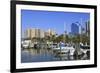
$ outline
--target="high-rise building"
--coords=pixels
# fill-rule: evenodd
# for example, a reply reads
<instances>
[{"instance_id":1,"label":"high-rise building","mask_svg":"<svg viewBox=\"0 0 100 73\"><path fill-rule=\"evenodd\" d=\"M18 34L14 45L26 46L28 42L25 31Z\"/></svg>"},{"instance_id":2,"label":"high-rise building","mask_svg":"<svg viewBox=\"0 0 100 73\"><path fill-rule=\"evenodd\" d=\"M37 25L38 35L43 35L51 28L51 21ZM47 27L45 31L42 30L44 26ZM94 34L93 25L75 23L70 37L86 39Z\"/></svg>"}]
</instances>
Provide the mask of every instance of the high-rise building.
<instances>
[{"instance_id":1,"label":"high-rise building","mask_svg":"<svg viewBox=\"0 0 100 73\"><path fill-rule=\"evenodd\" d=\"M51 36L56 34L56 32L54 30L48 29L47 33L46 31L45 34L47 36Z\"/></svg>"},{"instance_id":2,"label":"high-rise building","mask_svg":"<svg viewBox=\"0 0 100 73\"><path fill-rule=\"evenodd\" d=\"M32 28L34 29L27 29L25 32L25 37L28 38L44 38L45 36L44 31L36 28Z\"/></svg>"},{"instance_id":3,"label":"high-rise building","mask_svg":"<svg viewBox=\"0 0 100 73\"><path fill-rule=\"evenodd\" d=\"M76 23L72 23L71 26L71 34L74 35L78 35L79 33L79 27Z\"/></svg>"},{"instance_id":4,"label":"high-rise building","mask_svg":"<svg viewBox=\"0 0 100 73\"><path fill-rule=\"evenodd\" d=\"M41 30L40 31L40 38L44 38L45 36L45 31Z\"/></svg>"},{"instance_id":5,"label":"high-rise building","mask_svg":"<svg viewBox=\"0 0 100 73\"><path fill-rule=\"evenodd\" d=\"M35 29L31 29L31 33L30 31L31 35L30 37L33 38L35 37Z\"/></svg>"},{"instance_id":6,"label":"high-rise building","mask_svg":"<svg viewBox=\"0 0 100 73\"><path fill-rule=\"evenodd\" d=\"M31 38L31 29L28 29L24 31L24 37L27 38Z\"/></svg>"},{"instance_id":7,"label":"high-rise building","mask_svg":"<svg viewBox=\"0 0 100 73\"><path fill-rule=\"evenodd\" d=\"M90 22L88 20L86 23L86 35L89 36L90 32Z\"/></svg>"}]
</instances>

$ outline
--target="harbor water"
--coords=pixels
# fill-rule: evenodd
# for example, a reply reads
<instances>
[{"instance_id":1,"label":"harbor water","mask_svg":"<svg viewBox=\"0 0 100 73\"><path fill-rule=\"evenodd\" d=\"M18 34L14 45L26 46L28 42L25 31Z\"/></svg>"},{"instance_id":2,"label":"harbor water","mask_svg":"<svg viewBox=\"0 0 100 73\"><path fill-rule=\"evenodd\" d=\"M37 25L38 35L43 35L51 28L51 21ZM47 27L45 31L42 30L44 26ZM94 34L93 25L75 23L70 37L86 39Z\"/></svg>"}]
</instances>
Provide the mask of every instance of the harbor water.
<instances>
[{"instance_id":1,"label":"harbor water","mask_svg":"<svg viewBox=\"0 0 100 73\"><path fill-rule=\"evenodd\" d=\"M43 49L39 49L31 48L32 49L28 48L26 49L21 49L21 63L25 63L36 62L45 62L58 61L66 61L79 60L86 60L90 59L89 55L87 54L83 54L79 56L77 54L73 55L69 55L69 53L62 53L55 51L54 51L51 49L45 49L47 48Z\"/></svg>"}]
</instances>

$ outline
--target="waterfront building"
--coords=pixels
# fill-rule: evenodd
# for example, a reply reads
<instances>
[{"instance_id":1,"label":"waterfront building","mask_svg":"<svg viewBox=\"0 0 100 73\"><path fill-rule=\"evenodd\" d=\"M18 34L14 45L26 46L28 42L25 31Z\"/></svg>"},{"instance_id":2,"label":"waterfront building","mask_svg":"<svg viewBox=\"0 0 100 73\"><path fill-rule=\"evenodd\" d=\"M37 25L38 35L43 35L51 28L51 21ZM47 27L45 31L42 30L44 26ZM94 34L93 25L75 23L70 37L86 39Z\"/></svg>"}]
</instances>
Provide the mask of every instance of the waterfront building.
<instances>
[{"instance_id":1,"label":"waterfront building","mask_svg":"<svg viewBox=\"0 0 100 73\"><path fill-rule=\"evenodd\" d=\"M28 29L24 31L24 38L31 38L31 29Z\"/></svg>"},{"instance_id":2,"label":"waterfront building","mask_svg":"<svg viewBox=\"0 0 100 73\"><path fill-rule=\"evenodd\" d=\"M31 29L26 29L26 31L24 33L26 38L31 38L29 39L34 38L44 38L45 36L45 34L43 30L37 28L33 28Z\"/></svg>"},{"instance_id":3,"label":"waterfront building","mask_svg":"<svg viewBox=\"0 0 100 73\"><path fill-rule=\"evenodd\" d=\"M53 30L49 29L45 32L45 36L49 36L56 35L56 32Z\"/></svg>"}]
</instances>

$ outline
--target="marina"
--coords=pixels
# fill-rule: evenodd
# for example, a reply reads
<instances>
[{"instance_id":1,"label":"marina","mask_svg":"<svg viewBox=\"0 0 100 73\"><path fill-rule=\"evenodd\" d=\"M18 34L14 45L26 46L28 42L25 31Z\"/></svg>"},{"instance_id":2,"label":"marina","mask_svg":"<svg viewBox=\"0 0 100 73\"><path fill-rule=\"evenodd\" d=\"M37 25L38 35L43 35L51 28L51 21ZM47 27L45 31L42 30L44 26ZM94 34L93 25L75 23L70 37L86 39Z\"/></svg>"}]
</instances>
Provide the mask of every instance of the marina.
<instances>
[{"instance_id":1,"label":"marina","mask_svg":"<svg viewBox=\"0 0 100 73\"><path fill-rule=\"evenodd\" d=\"M21 61L22 63L33 62L45 62L49 61L47 62L52 61L65 61L80 60L89 60L90 58L90 52L89 47L85 46L80 45L82 46L80 46L80 51L78 51L73 47L69 45L65 46L64 44L60 46L54 45L53 44L52 48L47 47L45 48L36 48L36 44L35 47L30 47L30 48L25 46L25 48L21 50ZM83 48L84 47L86 48Z\"/></svg>"},{"instance_id":2,"label":"marina","mask_svg":"<svg viewBox=\"0 0 100 73\"><path fill-rule=\"evenodd\" d=\"M23 36L21 38L21 61L22 63L33 62L39 62L56 61L62 61L79 60L89 60L90 58L90 24L89 15L87 14L81 13L82 16L86 15L86 19L83 19L84 17L76 19L74 22L72 21L69 23L65 20L60 23L62 24L57 23L59 18L57 17L56 16L56 20L52 26L52 24L48 25L48 23L45 27L45 25L40 23L39 26L36 22L34 25L29 24L32 27L29 27L25 24L23 24L23 26L26 25L27 27L28 28L26 28L22 30ZM58 12L58 14L64 16L63 20L64 19L68 16L70 17L69 14L70 14L76 17L77 15L81 15L79 14L71 12L64 13L62 12ZM29 12L33 13L32 14L32 16L35 12L37 13L41 13L39 12L45 13L45 11L28 11ZM48 14L53 14L56 12L48 12ZM70 21L68 18L66 19ZM25 11L22 12L28 12L26 11ZM49 15L48 18L50 17ZM32 23L33 24L33 20Z\"/></svg>"}]
</instances>

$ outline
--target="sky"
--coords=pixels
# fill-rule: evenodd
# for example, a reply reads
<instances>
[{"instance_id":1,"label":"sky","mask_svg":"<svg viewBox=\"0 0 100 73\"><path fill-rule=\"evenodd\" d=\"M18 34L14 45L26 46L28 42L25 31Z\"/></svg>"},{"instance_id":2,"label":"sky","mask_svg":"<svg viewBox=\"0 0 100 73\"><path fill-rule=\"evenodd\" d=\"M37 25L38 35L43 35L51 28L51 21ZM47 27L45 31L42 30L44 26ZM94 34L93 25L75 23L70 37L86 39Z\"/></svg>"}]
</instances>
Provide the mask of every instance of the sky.
<instances>
[{"instance_id":1,"label":"sky","mask_svg":"<svg viewBox=\"0 0 100 73\"><path fill-rule=\"evenodd\" d=\"M89 13L75 12L61 12L51 11L47 11L33 10L21 10L21 23L22 33L24 31L28 28L38 28L43 30L46 31L49 29L51 29L55 31L56 31L57 34L63 34L64 32L64 23L66 25L66 29L67 33L71 32L71 24L77 22L81 23L81 19L82 20L82 24L80 25L85 26L85 22L89 20L90 18L90 14Z\"/></svg>"}]
</instances>

